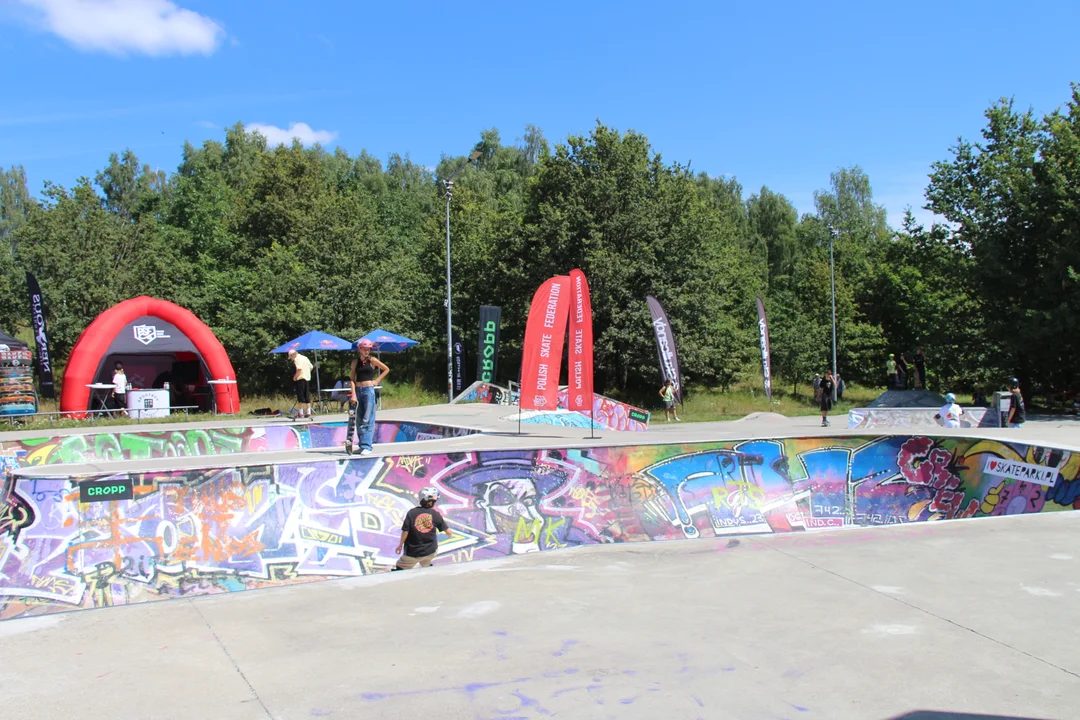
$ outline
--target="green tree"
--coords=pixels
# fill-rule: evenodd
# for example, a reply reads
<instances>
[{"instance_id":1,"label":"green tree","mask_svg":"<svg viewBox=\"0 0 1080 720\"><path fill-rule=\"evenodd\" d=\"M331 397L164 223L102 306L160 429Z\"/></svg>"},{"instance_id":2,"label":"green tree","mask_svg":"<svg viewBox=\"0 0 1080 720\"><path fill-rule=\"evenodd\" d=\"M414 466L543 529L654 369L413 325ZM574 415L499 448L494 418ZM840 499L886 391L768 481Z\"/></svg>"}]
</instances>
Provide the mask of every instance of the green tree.
<instances>
[{"instance_id":1,"label":"green tree","mask_svg":"<svg viewBox=\"0 0 1080 720\"><path fill-rule=\"evenodd\" d=\"M152 216L133 222L107 210L88 180L84 177L72 191L53 185L46 185L43 205L32 207L26 224L17 231L19 265L35 274L48 298L50 313L50 338L59 357L64 357L84 328L101 312L122 300L142 294L169 297L184 273L178 256L181 249L169 232L163 230Z\"/></svg>"},{"instance_id":2,"label":"green tree","mask_svg":"<svg viewBox=\"0 0 1080 720\"><path fill-rule=\"evenodd\" d=\"M1074 387L1080 379L1074 360L1080 347L1079 331L1080 291L1076 272L1080 267L1080 217L1077 184L1080 179L1080 86L1073 85L1071 97L1064 107L1039 120L1031 110L1018 111L1011 100L1001 100L986 111L987 123L979 143L961 139L951 151L952 159L935 163L927 196L931 208L950 222L956 242L969 251L972 259L971 271L985 317L985 339L1000 354L994 364L1017 374L1028 384L1054 390Z\"/></svg>"},{"instance_id":3,"label":"green tree","mask_svg":"<svg viewBox=\"0 0 1080 720\"><path fill-rule=\"evenodd\" d=\"M632 132L621 134L599 123L588 137L571 137L543 164L530 186L522 256L528 258L515 280L520 287L535 288L546 278L579 266L589 278L593 298L597 369L601 385L620 387L655 382L655 352L651 344L645 294L655 295L667 311L678 339L684 371L697 382L729 384L746 363L753 348L749 338L754 294L760 287L732 215L719 211L715 192L725 184L703 183L682 166L665 164L643 135ZM524 308L514 320L522 323Z\"/></svg>"},{"instance_id":4,"label":"green tree","mask_svg":"<svg viewBox=\"0 0 1080 720\"><path fill-rule=\"evenodd\" d=\"M790 276L799 257L804 253L804 249L798 246L798 236L796 230L798 223L798 214L795 208L783 195L774 193L763 185L758 194L752 195L746 203L749 235L752 246L756 253L766 256L769 280L783 276Z\"/></svg>"}]
</instances>

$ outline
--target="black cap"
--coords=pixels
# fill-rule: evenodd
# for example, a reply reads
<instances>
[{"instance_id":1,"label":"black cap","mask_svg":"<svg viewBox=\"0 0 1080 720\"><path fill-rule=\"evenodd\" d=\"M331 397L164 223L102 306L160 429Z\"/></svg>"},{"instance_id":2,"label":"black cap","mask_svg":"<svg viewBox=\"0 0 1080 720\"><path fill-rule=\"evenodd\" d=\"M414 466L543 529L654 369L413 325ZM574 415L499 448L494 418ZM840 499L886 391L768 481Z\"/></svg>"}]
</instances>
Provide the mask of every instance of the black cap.
<instances>
[{"instance_id":1,"label":"black cap","mask_svg":"<svg viewBox=\"0 0 1080 720\"><path fill-rule=\"evenodd\" d=\"M1010 377L1007 382L1010 387L1018 387L1019 383L1018 379L1014 377Z\"/></svg>"}]
</instances>

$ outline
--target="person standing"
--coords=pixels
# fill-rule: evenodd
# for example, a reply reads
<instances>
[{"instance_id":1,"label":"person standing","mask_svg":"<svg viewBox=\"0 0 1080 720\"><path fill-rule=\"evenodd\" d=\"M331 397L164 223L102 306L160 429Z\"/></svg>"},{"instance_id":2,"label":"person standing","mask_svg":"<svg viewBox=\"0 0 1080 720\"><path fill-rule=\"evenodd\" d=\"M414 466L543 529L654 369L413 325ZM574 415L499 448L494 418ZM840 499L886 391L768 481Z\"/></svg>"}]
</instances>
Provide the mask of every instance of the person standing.
<instances>
[{"instance_id":1,"label":"person standing","mask_svg":"<svg viewBox=\"0 0 1080 720\"><path fill-rule=\"evenodd\" d=\"M360 455L370 455L373 451L373 441L375 420L376 389L389 372L389 368L377 358L371 357L372 342L365 338L356 342L357 357L352 361L350 378L351 394L351 402L356 406L347 429L345 444L345 453L352 454L352 440L355 431L358 443Z\"/></svg>"},{"instance_id":2,"label":"person standing","mask_svg":"<svg viewBox=\"0 0 1080 720\"><path fill-rule=\"evenodd\" d=\"M434 507L440 496L438 489L432 486L428 486L421 489L418 495L419 505L407 512L402 525L400 539L394 553L401 555L393 570L402 570L414 568L418 565L422 567L430 567L437 554L438 548L437 531L442 530L448 537L452 537L452 533L441 514Z\"/></svg>"},{"instance_id":3,"label":"person standing","mask_svg":"<svg viewBox=\"0 0 1080 720\"><path fill-rule=\"evenodd\" d=\"M1026 411L1023 398L1020 389L1018 379L1014 377L1009 379L1008 383L1010 391L1010 408L1007 420L1007 426L1011 428L1022 428L1026 420Z\"/></svg>"},{"instance_id":4,"label":"person standing","mask_svg":"<svg viewBox=\"0 0 1080 720\"><path fill-rule=\"evenodd\" d=\"M908 363L904 352L901 352L899 357L896 362L897 366L897 389L902 390L907 390L907 379L909 371Z\"/></svg>"},{"instance_id":5,"label":"person standing","mask_svg":"<svg viewBox=\"0 0 1080 720\"><path fill-rule=\"evenodd\" d=\"M821 381L820 392L820 405L822 421L822 427L826 427L830 425L827 416L833 405L833 398L834 380L831 371L826 371L824 379Z\"/></svg>"},{"instance_id":6,"label":"person standing","mask_svg":"<svg viewBox=\"0 0 1080 720\"><path fill-rule=\"evenodd\" d=\"M954 394L950 392L945 396L946 404L940 408L934 419L940 421L944 428L961 428L961 417L964 413L962 409L956 402L956 398Z\"/></svg>"},{"instance_id":7,"label":"person standing","mask_svg":"<svg viewBox=\"0 0 1080 720\"><path fill-rule=\"evenodd\" d=\"M122 414L127 415L127 394L128 382L125 371L121 362L117 361L114 365L114 374L112 378L113 389L112 394L113 408L120 411Z\"/></svg>"},{"instance_id":8,"label":"person standing","mask_svg":"<svg viewBox=\"0 0 1080 720\"><path fill-rule=\"evenodd\" d=\"M665 381L659 392L664 404L666 422L671 422L672 415L678 423L682 420L678 417L676 404L675 391L673 380L668 377Z\"/></svg>"},{"instance_id":9,"label":"person standing","mask_svg":"<svg viewBox=\"0 0 1080 720\"><path fill-rule=\"evenodd\" d=\"M889 354L888 360L886 362L887 384L887 390L896 389L897 365L894 354Z\"/></svg>"},{"instance_id":10,"label":"person standing","mask_svg":"<svg viewBox=\"0 0 1080 720\"><path fill-rule=\"evenodd\" d=\"M915 354L913 360L915 368L915 385L916 389L926 389L926 359L922 346L916 348Z\"/></svg>"},{"instance_id":11,"label":"person standing","mask_svg":"<svg viewBox=\"0 0 1080 720\"><path fill-rule=\"evenodd\" d=\"M814 393L814 399L815 403L820 402L820 389L822 380L819 373L815 373L812 385Z\"/></svg>"},{"instance_id":12,"label":"person standing","mask_svg":"<svg viewBox=\"0 0 1080 720\"><path fill-rule=\"evenodd\" d=\"M299 406L299 417L312 418L312 412L310 389L310 384L312 365L309 359L292 348L288 353L288 359L294 363L293 379L297 402Z\"/></svg>"},{"instance_id":13,"label":"person standing","mask_svg":"<svg viewBox=\"0 0 1080 720\"><path fill-rule=\"evenodd\" d=\"M843 396L846 389L846 382L838 371L834 379L836 390L837 401L839 402L843 400Z\"/></svg>"}]
</instances>

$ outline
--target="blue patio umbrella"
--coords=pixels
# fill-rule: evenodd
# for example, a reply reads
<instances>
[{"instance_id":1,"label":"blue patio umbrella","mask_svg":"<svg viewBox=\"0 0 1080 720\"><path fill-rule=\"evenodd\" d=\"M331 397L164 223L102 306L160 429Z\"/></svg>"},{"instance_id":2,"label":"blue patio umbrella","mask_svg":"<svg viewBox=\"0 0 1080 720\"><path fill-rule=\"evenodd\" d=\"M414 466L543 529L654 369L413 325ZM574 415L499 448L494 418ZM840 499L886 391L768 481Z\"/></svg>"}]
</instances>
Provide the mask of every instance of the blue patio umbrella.
<instances>
[{"instance_id":1,"label":"blue patio umbrella","mask_svg":"<svg viewBox=\"0 0 1080 720\"><path fill-rule=\"evenodd\" d=\"M403 351L420 343L412 339L380 329L376 329L359 339L367 339L373 343L373 349L377 351L394 352L398 352Z\"/></svg>"},{"instance_id":2,"label":"blue patio umbrella","mask_svg":"<svg viewBox=\"0 0 1080 720\"><path fill-rule=\"evenodd\" d=\"M287 353L292 350L301 351L310 351L314 352L317 386L317 391L321 398L321 381L318 368L318 350L340 350L347 351L352 349L353 344L339 337L319 331L311 331L274 349L270 353Z\"/></svg>"}]
</instances>

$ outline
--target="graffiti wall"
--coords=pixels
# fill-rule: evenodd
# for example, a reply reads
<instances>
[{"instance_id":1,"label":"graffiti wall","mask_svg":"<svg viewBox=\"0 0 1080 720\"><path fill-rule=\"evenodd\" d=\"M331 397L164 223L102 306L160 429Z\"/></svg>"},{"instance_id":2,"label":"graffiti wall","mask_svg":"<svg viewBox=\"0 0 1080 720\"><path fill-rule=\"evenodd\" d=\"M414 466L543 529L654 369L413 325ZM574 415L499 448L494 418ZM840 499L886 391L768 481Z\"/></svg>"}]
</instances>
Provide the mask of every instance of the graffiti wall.
<instances>
[{"instance_id":1,"label":"graffiti wall","mask_svg":"<svg viewBox=\"0 0 1080 720\"><path fill-rule=\"evenodd\" d=\"M904 436L873 438L762 439L701 444L429 454L81 478L8 475L0 496L0 619L375 573L392 566L400 525L421 486L435 485L443 492L440 506L455 534L440 545L438 563L452 563L589 544L715 537L736 534L796 532L825 527L923 522L967 517L1062 511L1080 508L1080 453L988 440ZM80 484L131 480L130 499L80 503Z\"/></svg>"},{"instance_id":2,"label":"graffiti wall","mask_svg":"<svg viewBox=\"0 0 1080 720\"><path fill-rule=\"evenodd\" d=\"M927 432L942 426L935 418L936 409L918 408L857 408L848 410L848 428L861 430L887 428L910 428L915 432ZM999 414L989 408L964 407L961 423L963 428L978 427L1000 427Z\"/></svg>"},{"instance_id":3,"label":"graffiti wall","mask_svg":"<svg viewBox=\"0 0 1080 720\"><path fill-rule=\"evenodd\" d=\"M304 426L267 425L251 427L190 428L185 430L129 431L81 433L0 441L0 455L17 458L17 464L23 466L188 456L201 456L294 449L306 447Z\"/></svg>"},{"instance_id":4,"label":"graffiti wall","mask_svg":"<svg viewBox=\"0 0 1080 720\"><path fill-rule=\"evenodd\" d=\"M191 428L184 430L95 432L0 441L0 456L12 457L14 466L30 466L54 464L146 459L183 456L203 456L289 450L302 448L342 446L347 428L344 423L296 425L228 426L216 428ZM479 432L472 429L399 421L376 421L375 443L405 442L462 436Z\"/></svg>"},{"instance_id":5,"label":"graffiti wall","mask_svg":"<svg viewBox=\"0 0 1080 720\"><path fill-rule=\"evenodd\" d=\"M520 422L532 424L544 424L568 427L589 428L591 423L598 429L638 432L647 430L651 413L600 395L594 395L593 418L585 413L564 409L567 398L565 388L559 394L559 410L527 410L521 412ZM515 422L519 420L518 413L501 418L507 421Z\"/></svg>"},{"instance_id":6,"label":"graffiti wall","mask_svg":"<svg viewBox=\"0 0 1080 720\"><path fill-rule=\"evenodd\" d=\"M452 403L475 403L500 404L511 399L511 393L505 388L489 383L476 381L453 399ZM517 394L513 393L513 402L517 401Z\"/></svg>"},{"instance_id":7,"label":"graffiti wall","mask_svg":"<svg viewBox=\"0 0 1080 720\"><path fill-rule=\"evenodd\" d=\"M599 394L594 394L593 419L596 428L624 431L647 431L650 417L649 412ZM537 424L547 424L572 427L590 428L589 414L566 411L568 394L565 387L558 392L558 407L562 410L552 411L527 411L522 414L521 422ZM508 399L511 405L517 403L517 394L491 384L476 382L453 400L454 403L474 402L500 404ZM515 413L502 419L517 421L518 417Z\"/></svg>"},{"instance_id":8,"label":"graffiti wall","mask_svg":"<svg viewBox=\"0 0 1080 720\"><path fill-rule=\"evenodd\" d=\"M374 443L396 443L459 437L475 434L481 431L470 428L436 425L422 423L398 421L377 421L374 434ZM347 432L347 423L326 423L308 425L308 446L314 448L343 446Z\"/></svg>"},{"instance_id":9,"label":"graffiti wall","mask_svg":"<svg viewBox=\"0 0 1080 720\"><path fill-rule=\"evenodd\" d=\"M593 418L599 427L621 431L647 431L650 416L649 412L599 394L594 394L593 409ZM566 407L568 395L565 388L559 391L559 407ZM583 426L588 427L588 422Z\"/></svg>"}]
</instances>

